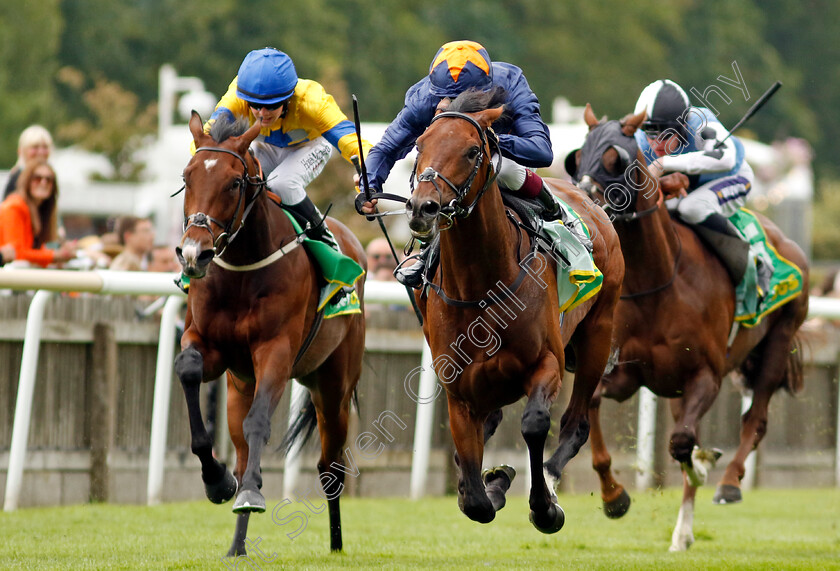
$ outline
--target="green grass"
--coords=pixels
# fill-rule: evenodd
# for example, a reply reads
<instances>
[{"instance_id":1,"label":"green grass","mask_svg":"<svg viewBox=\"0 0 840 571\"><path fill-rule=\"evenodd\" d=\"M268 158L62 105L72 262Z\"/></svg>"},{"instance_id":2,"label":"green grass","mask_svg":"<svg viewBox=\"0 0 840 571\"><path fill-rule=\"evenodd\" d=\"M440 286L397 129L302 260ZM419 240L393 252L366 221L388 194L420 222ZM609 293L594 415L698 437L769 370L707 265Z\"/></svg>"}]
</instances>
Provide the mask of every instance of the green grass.
<instances>
[{"instance_id":1,"label":"green grass","mask_svg":"<svg viewBox=\"0 0 840 571\"><path fill-rule=\"evenodd\" d=\"M254 558L260 569L490 569L676 569L840 569L840 490L757 490L745 493L744 504L717 507L711 504L712 485L699 490L694 528L696 543L686 554L667 552L678 509L680 490L634 494L631 510L624 518L614 521L603 517L598 496L582 495L560 497L566 513L566 526L552 537L540 534L529 524L526 498L513 496L491 525L474 524L459 512L455 497L429 499L417 502L401 499L347 499L343 501L344 553L329 554L327 514L311 515L305 531L292 541L286 536L296 525L277 526L268 513L251 517L249 539L262 538L259 545L264 553L280 555L272 564ZM0 515L0 569L183 569L222 570L229 568L220 559L230 544L235 519L228 506L214 506L207 501L157 506L89 505L21 510ZM247 561L239 561L237 569L248 569ZM289 515L293 508L285 507L281 515ZM278 502L269 500L269 511Z\"/></svg>"}]
</instances>

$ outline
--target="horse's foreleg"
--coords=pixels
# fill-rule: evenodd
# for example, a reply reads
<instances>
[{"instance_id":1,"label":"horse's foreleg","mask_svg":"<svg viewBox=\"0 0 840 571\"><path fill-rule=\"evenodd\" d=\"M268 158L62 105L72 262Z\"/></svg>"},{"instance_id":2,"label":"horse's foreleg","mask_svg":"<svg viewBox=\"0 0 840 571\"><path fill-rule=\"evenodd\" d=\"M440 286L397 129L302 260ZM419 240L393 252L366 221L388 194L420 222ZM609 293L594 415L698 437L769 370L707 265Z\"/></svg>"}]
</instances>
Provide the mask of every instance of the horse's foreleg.
<instances>
[{"instance_id":1,"label":"horse's foreleg","mask_svg":"<svg viewBox=\"0 0 840 571\"><path fill-rule=\"evenodd\" d=\"M483 457L483 432L484 420L475 416L464 402L449 395L448 404L451 432L458 456L459 475L458 490L460 510L471 519L483 523L488 523L494 519L496 510L488 497L480 474Z\"/></svg>"},{"instance_id":2,"label":"horse's foreleg","mask_svg":"<svg viewBox=\"0 0 840 571\"><path fill-rule=\"evenodd\" d=\"M626 514L630 506L630 497L622 485L614 479L611 469L611 457L606 447L600 422L600 406L602 397L596 394L591 401L589 410L590 430L590 441L592 456L592 465L599 477L601 489L601 494L605 515L610 518L619 518Z\"/></svg>"},{"instance_id":3,"label":"horse's foreleg","mask_svg":"<svg viewBox=\"0 0 840 571\"><path fill-rule=\"evenodd\" d=\"M206 496L214 503L224 503L233 497L236 492L236 481L224 464L220 463L212 456L212 440L205 427L201 413L200 400L200 387L203 377L203 356L192 344L179 354L175 360L175 371L181 382L187 404L191 435L191 451L199 458L202 468L202 479L205 484Z\"/></svg>"},{"instance_id":4,"label":"horse's foreleg","mask_svg":"<svg viewBox=\"0 0 840 571\"><path fill-rule=\"evenodd\" d=\"M265 498L260 491L262 484L260 465L262 452L269 439L271 431L270 419L277 405L286 383L273 378L262 377L257 386L252 404L242 424L242 428L248 451L246 466L241 478L240 490L234 503L233 511L237 513L246 512L264 512L266 508Z\"/></svg>"},{"instance_id":5,"label":"horse's foreleg","mask_svg":"<svg viewBox=\"0 0 840 571\"><path fill-rule=\"evenodd\" d=\"M559 372L556 359L552 357L554 382L544 379L531 390L521 421L521 432L528 448L530 467L532 479L529 496L530 520L537 529L544 533L555 533L561 529L565 521L565 516L554 495L547 485L543 472L543 458L545 442L551 425L549 406L551 402L551 394L545 388L556 385ZM544 365L539 372L551 376L551 368Z\"/></svg>"},{"instance_id":6,"label":"horse's foreleg","mask_svg":"<svg viewBox=\"0 0 840 571\"><path fill-rule=\"evenodd\" d=\"M676 424L669 445L671 456L679 462L688 479L689 484L696 487L704 484L709 470L717 459L715 452L699 450L698 428L700 420L712 405L719 391L721 381L708 370L704 370L684 384L684 394L682 399L671 399L672 415Z\"/></svg>"},{"instance_id":7,"label":"horse's foreleg","mask_svg":"<svg viewBox=\"0 0 840 571\"><path fill-rule=\"evenodd\" d=\"M674 552L685 551L694 543L693 526L695 499L697 487L692 485L684 472L683 475L683 489L684 493L677 520L672 536L672 541L669 551Z\"/></svg>"}]
</instances>

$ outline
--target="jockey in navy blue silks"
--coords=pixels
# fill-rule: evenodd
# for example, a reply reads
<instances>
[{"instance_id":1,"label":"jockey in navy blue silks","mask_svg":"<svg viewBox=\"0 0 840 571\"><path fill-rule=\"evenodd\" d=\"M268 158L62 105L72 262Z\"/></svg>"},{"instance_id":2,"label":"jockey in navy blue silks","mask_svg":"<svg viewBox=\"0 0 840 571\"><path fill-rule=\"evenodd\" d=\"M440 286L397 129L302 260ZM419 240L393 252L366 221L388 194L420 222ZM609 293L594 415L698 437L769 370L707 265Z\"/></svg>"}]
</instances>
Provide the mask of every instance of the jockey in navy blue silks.
<instances>
[{"instance_id":1,"label":"jockey in navy blue silks","mask_svg":"<svg viewBox=\"0 0 840 571\"><path fill-rule=\"evenodd\" d=\"M553 161L553 153L547 126L540 116L540 106L521 69L509 63L491 61L486 49L477 42L462 40L446 43L439 49L430 66L429 74L411 87L406 94L404 107L387 128L382 138L369 152L366 165L369 188L375 192L380 192L396 161L405 157L413 147L416 140L431 123L438 105L445 98L454 98L468 89L488 90L497 86L504 88L507 94L507 103L513 114L510 126L505 132L497 131L501 153L501 166L497 179L500 186L529 198L538 198L546 207L545 217L556 216L559 212L559 207L539 176L532 169L550 166ZM417 288L421 282L421 274L425 266L426 249L414 265L399 270L396 275L399 282ZM368 202L365 207L372 212L372 203Z\"/></svg>"},{"instance_id":2,"label":"jockey in navy blue silks","mask_svg":"<svg viewBox=\"0 0 840 571\"><path fill-rule=\"evenodd\" d=\"M653 176L658 177L667 172L680 172L689 176L688 196L665 201L669 210L677 212L682 220L749 243L728 219L733 214L745 204L754 176L752 169L746 161L743 143L728 132L709 109L691 106L688 96L680 86L671 80L664 79L653 82L643 90L637 102L634 115L646 110L648 116L634 135ZM772 272L772 263L762 255L758 266L759 286L766 291Z\"/></svg>"}]
</instances>

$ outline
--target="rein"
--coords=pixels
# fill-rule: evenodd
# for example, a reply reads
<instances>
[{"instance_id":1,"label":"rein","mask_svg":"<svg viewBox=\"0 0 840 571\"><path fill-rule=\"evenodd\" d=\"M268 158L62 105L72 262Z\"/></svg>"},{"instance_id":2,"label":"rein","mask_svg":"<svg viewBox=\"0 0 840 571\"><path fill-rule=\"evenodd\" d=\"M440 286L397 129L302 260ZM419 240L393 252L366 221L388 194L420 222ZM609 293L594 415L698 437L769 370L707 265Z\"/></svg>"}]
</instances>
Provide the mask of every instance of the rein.
<instances>
[{"instance_id":1,"label":"rein","mask_svg":"<svg viewBox=\"0 0 840 571\"><path fill-rule=\"evenodd\" d=\"M226 223L220 221L201 212L197 212L190 215L185 219L183 232L185 233L192 227L203 229L210 233L213 244L214 259L220 257L242 229L248 216L261 192L265 189L266 181L263 177L261 172L255 176L251 176L245 159L236 152L220 147L200 147L196 149L196 154L202 151L227 153L235 157L242 163L244 169L243 178L239 179L239 195L236 208L233 217ZM258 189L250 199L245 200L245 189L247 185L254 186ZM222 228L222 233L217 237L213 231L211 223ZM238 228L232 232L233 226L240 213L241 208L242 212Z\"/></svg>"}]
</instances>

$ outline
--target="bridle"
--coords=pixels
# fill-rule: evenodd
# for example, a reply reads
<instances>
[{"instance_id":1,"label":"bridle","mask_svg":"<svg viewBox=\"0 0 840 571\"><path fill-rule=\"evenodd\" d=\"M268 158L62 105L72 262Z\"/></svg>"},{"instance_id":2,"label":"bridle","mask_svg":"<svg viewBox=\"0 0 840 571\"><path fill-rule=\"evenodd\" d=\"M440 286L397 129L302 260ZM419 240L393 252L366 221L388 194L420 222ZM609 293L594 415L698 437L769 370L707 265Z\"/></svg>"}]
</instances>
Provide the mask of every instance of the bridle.
<instances>
[{"instance_id":1,"label":"bridle","mask_svg":"<svg viewBox=\"0 0 840 571\"><path fill-rule=\"evenodd\" d=\"M461 185L457 185L430 166L425 168L422 173L417 174L417 166L420 156L416 158L409 181L411 193L415 191L415 182L430 182L439 195L439 202L443 203L442 191L437 181L441 180L455 192L455 198L441 208L437 216L445 218L449 223L445 226L440 226L441 231L450 228L455 218L465 218L471 214L479 200L495 180L501 167L501 155L498 138L492 129L484 130L474 118L464 113L453 111L440 112L433 118L431 123L444 118L456 118L464 120L471 124L478 133L481 143L472 171ZM484 161L486 149L490 150L491 157L494 148L499 158L498 163L494 169L492 162L488 162L488 176L483 186L469 205L465 206L463 204Z\"/></svg>"},{"instance_id":2,"label":"bridle","mask_svg":"<svg viewBox=\"0 0 840 571\"><path fill-rule=\"evenodd\" d=\"M221 256L229 245L243 228L246 220L258 197L266 185L266 181L263 177L258 164L256 175L251 176L245 159L239 153L220 147L198 147L195 155L202 151L227 153L235 157L242 163L244 170L242 177L238 178L239 194L235 211L232 218L227 222L223 222L200 211L187 216L184 223L184 235L192 226L205 230L210 234L213 245L213 251L216 257ZM258 190L249 198L245 198L245 190L247 186L254 186ZM210 223L222 228L222 232L216 236ZM242 212L238 227L233 231L233 226L240 213L240 208Z\"/></svg>"}]
</instances>

